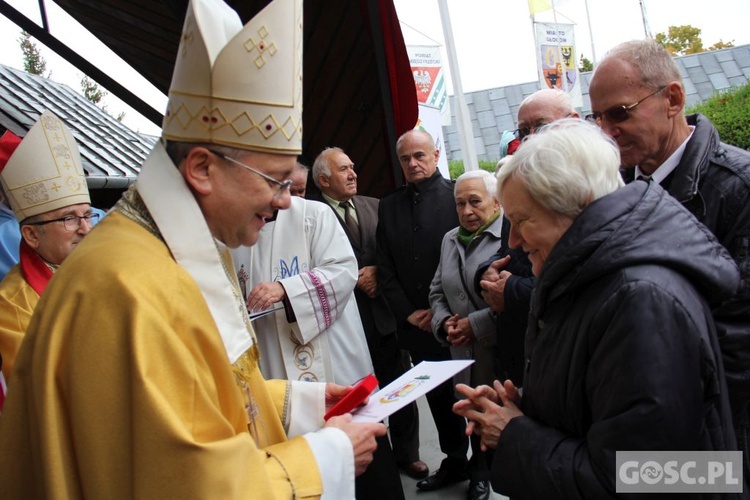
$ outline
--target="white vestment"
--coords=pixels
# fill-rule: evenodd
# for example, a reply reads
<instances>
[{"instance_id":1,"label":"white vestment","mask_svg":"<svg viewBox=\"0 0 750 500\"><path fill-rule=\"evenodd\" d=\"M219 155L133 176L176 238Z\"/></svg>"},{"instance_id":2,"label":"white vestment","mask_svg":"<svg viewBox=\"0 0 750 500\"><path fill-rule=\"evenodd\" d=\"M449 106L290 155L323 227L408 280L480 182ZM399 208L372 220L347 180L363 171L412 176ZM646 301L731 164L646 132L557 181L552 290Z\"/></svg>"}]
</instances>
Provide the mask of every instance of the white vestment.
<instances>
[{"instance_id":1,"label":"white vestment","mask_svg":"<svg viewBox=\"0 0 750 500\"><path fill-rule=\"evenodd\" d=\"M250 248L241 247L233 251L233 258L240 281L247 280L245 287L247 295L257 283L272 281L280 281L296 317L296 322L289 324L284 308L255 320L254 324L261 355L261 370L264 376L294 380L325 381L348 385L373 372L371 360L353 291L358 277L357 263L350 244L334 213L325 204L292 196L291 208L279 212L277 218L262 228L257 244Z\"/></svg>"}]
</instances>

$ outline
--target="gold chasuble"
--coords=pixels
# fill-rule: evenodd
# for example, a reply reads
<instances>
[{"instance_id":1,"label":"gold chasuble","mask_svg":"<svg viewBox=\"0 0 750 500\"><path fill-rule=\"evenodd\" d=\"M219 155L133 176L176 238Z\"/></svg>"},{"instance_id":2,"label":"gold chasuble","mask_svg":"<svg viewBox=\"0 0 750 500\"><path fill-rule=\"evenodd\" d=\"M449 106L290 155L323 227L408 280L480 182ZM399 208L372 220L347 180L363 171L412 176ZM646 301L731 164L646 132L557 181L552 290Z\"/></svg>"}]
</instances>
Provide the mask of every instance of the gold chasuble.
<instances>
[{"instance_id":1,"label":"gold chasuble","mask_svg":"<svg viewBox=\"0 0 750 500\"><path fill-rule=\"evenodd\" d=\"M317 498L323 487L312 452L303 436L287 440L283 423L290 385L281 381L263 381L252 349L231 367L222 340L196 282L175 261L166 245L153 232L117 211L98 224L54 276L38 308L18 358L0 427L0 499L54 498L202 498ZM256 406L258 435L250 435L246 399L236 381L235 370L240 370Z\"/></svg>"},{"instance_id":2,"label":"gold chasuble","mask_svg":"<svg viewBox=\"0 0 750 500\"><path fill-rule=\"evenodd\" d=\"M2 355L2 372L6 380L9 380L14 362L35 307L39 300L39 296L24 278L18 263L9 272L3 280L0 286L0 355Z\"/></svg>"}]
</instances>

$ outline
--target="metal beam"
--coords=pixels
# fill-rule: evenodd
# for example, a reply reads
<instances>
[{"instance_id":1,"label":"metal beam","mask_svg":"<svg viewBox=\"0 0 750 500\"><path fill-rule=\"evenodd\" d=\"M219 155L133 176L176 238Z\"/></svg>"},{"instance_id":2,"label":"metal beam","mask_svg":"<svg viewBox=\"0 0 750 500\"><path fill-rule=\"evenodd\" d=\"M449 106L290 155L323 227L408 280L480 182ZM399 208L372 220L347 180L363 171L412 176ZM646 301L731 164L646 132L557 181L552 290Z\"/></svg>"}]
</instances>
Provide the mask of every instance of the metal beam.
<instances>
[{"instance_id":1,"label":"metal beam","mask_svg":"<svg viewBox=\"0 0 750 500\"><path fill-rule=\"evenodd\" d=\"M0 0L0 13L13 22L23 30L27 32L105 88L159 127L161 127L163 118L162 114L115 80L85 59L66 45L11 6L4 0Z\"/></svg>"}]
</instances>

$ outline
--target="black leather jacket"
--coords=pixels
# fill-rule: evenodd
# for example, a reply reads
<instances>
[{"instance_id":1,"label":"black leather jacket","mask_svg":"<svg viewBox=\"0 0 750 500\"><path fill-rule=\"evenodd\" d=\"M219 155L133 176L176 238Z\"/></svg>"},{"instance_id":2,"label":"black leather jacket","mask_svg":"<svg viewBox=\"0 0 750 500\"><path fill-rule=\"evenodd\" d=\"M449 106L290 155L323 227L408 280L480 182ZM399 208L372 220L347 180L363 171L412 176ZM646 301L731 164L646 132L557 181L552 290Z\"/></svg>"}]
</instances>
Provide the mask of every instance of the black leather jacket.
<instances>
[{"instance_id":1,"label":"black leather jacket","mask_svg":"<svg viewBox=\"0 0 750 500\"><path fill-rule=\"evenodd\" d=\"M669 179L668 192L696 216L713 233L734 259L740 270L741 282L738 291L731 299L714 305L713 314L717 327L739 446L744 453L746 475L750 470L750 419L748 415L750 397L750 152L721 142L717 131L705 116L698 114L686 117L689 124L695 127L680 162ZM622 171L626 182L631 181L635 170Z\"/></svg>"}]
</instances>

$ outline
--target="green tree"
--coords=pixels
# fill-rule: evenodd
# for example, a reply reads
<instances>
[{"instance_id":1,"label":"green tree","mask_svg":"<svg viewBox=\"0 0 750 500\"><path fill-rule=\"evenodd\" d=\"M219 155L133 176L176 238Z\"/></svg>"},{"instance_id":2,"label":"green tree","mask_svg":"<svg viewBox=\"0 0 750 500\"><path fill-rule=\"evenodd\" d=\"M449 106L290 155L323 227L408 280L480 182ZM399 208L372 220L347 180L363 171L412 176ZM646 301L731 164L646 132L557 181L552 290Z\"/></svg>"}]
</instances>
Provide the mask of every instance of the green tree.
<instances>
[{"instance_id":1,"label":"green tree","mask_svg":"<svg viewBox=\"0 0 750 500\"><path fill-rule=\"evenodd\" d=\"M682 26L670 26L667 33L660 32L655 36L655 40L674 56L678 56L734 47L734 40L725 42L721 39L706 49L703 45L701 37L701 29L687 24Z\"/></svg>"},{"instance_id":2,"label":"green tree","mask_svg":"<svg viewBox=\"0 0 750 500\"><path fill-rule=\"evenodd\" d=\"M670 26L666 34L662 32L656 35L655 40L674 56L698 53L704 51L702 40L700 36L702 29L688 25L683 25L681 26Z\"/></svg>"},{"instance_id":3,"label":"green tree","mask_svg":"<svg viewBox=\"0 0 750 500\"><path fill-rule=\"evenodd\" d=\"M80 82L82 92L85 98L102 109L104 111L111 115L107 109L107 105L101 104L102 99L108 95L107 91L86 75L84 75ZM121 122L125 116L125 112L120 112L115 118L116 120Z\"/></svg>"},{"instance_id":4,"label":"green tree","mask_svg":"<svg viewBox=\"0 0 750 500\"><path fill-rule=\"evenodd\" d=\"M45 75L46 69L46 62L35 42L31 39L31 35L24 30L18 40L23 54L24 66L24 70L29 73L42 76L49 77L49 74Z\"/></svg>"},{"instance_id":5,"label":"green tree","mask_svg":"<svg viewBox=\"0 0 750 500\"><path fill-rule=\"evenodd\" d=\"M579 72L588 72L593 71L594 67L592 61L591 61L582 54L581 55L579 63L579 69L578 67Z\"/></svg>"},{"instance_id":6,"label":"green tree","mask_svg":"<svg viewBox=\"0 0 750 500\"><path fill-rule=\"evenodd\" d=\"M80 82L82 91L85 98L94 104L99 105L102 99L107 95L107 91L102 88L93 80L86 75L84 75ZM101 106L102 110L106 110L106 106Z\"/></svg>"},{"instance_id":7,"label":"green tree","mask_svg":"<svg viewBox=\"0 0 750 500\"><path fill-rule=\"evenodd\" d=\"M720 39L720 40L710 47L707 49L710 51L717 50L734 47L734 40L729 41L724 43L722 39Z\"/></svg>"}]
</instances>

